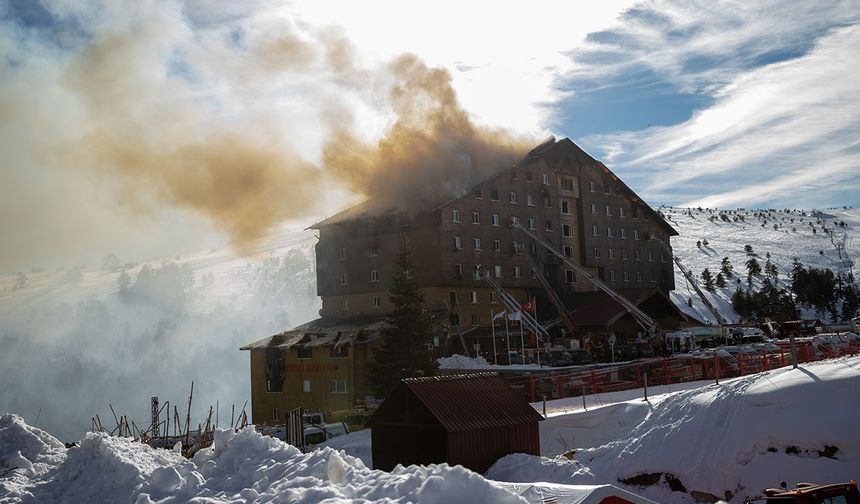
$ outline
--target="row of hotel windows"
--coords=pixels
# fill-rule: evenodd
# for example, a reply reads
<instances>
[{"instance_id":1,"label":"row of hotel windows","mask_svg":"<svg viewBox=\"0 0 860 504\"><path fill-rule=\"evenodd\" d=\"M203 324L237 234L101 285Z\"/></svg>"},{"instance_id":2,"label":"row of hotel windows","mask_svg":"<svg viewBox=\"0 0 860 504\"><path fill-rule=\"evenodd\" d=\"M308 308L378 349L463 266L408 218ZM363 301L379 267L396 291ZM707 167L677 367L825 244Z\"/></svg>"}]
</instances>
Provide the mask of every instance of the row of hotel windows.
<instances>
[{"instance_id":1,"label":"row of hotel windows","mask_svg":"<svg viewBox=\"0 0 860 504\"><path fill-rule=\"evenodd\" d=\"M562 201L561 213L565 215L571 215L571 206L569 201ZM452 212L452 222L457 223L462 223L460 210L453 209ZM501 220L499 214L491 214L491 226L501 226ZM480 212L472 212L472 224L481 224L481 217Z\"/></svg>"},{"instance_id":2,"label":"row of hotel windows","mask_svg":"<svg viewBox=\"0 0 860 504\"><path fill-rule=\"evenodd\" d=\"M463 250L462 240L460 236L452 236L452 246L455 251ZM562 224L562 237L573 237L573 226L568 224ZM473 250L478 251L483 251L481 238L473 238ZM492 251L497 252L502 252L502 241L494 238ZM548 231L552 231L552 222L547 220L545 230ZM528 229L535 229L533 220L530 219L528 225ZM519 242L513 242L513 248L516 252L519 246ZM535 252L535 248L533 244L531 253Z\"/></svg>"},{"instance_id":3,"label":"row of hotel windows","mask_svg":"<svg viewBox=\"0 0 860 504\"><path fill-rule=\"evenodd\" d=\"M565 282L572 285L576 280L576 273L572 270L565 270ZM613 270L608 270L608 281L616 281L616 272ZM630 282L630 273L625 270L622 273L623 282ZM649 271L649 282L654 283L656 282L656 277L654 271ZM641 271L635 271L636 282L643 282Z\"/></svg>"},{"instance_id":4,"label":"row of hotel windows","mask_svg":"<svg viewBox=\"0 0 860 504\"><path fill-rule=\"evenodd\" d=\"M608 205L604 205L604 215L609 216L613 216L612 207ZM598 215L598 205L595 203L591 203L591 215ZM622 218L626 217L625 209L622 207L618 207L617 215ZM637 206L633 206L632 210L633 218L639 218L639 210Z\"/></svg>"},{"instance_id":5,"label":"row of hotel windows","mask_svg":"<svg viewBox=\"0 0 860 504\"><path fill-rule=\"evenodd\" d=\"M348 380L344 379L330 380L330 392L333 394L344 394L348 393ZM306 379L302 381L302 393L311 393L311 381ZM280 420L280 412L279 408L272 408L272 416L271 420ZM267 383L267 392L278 392L282 391L282 387L274 387Z\"/></svg>"},{"instance_id":6,"label":"row of hotel windows","mask_svg":"<svg viewBox=\"0 0 860 504\"><path fill-rule=\"evenodd\" d=\"M593 247L593 258L601 258L601 249L598 247ZM616 259L615 249L609 247L607 259ZM641 251L637 248L634 252L634 261L641 261ZM621 259L625 261L629 259L627 249L621 249ZM654 256L652 251L647 251L648 262L654 262ZM665 254L661 252L660 257L660 262L666 262L666 258Z\"/></svg>"},{"instance_id":7,"label":"row of hotel windows","mask_svg":"<svg viewBox=\"0 0 860 504\"><path fill-rule=\"evenodd\" d=\"M512 191L509 193L508 204L519 204L519 193ZM536 206L536 199L534 195L530 193L526 193L526 206ZM495 189L491 189L490 194L490 201L498 201L500 200L498 191ZM544 208L552 208L552 199L548 196L543 196L543 204ZM562 201L561 204L563 213L570 213L570 203L567 201ZM475 191L475 199L482 199L482 194L480 189ZM572 183L571 185L571 189L567 189L572 191Z\"/></svg>"}]
</instances>

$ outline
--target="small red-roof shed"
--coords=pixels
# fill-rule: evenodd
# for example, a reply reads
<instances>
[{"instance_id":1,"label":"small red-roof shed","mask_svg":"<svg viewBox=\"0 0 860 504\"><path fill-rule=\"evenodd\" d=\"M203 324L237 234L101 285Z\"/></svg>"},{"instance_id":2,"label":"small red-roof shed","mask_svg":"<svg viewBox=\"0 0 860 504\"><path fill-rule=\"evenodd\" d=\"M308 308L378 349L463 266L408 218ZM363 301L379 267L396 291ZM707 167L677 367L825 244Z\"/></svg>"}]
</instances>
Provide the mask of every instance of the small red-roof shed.
<instances>
[{"instance_id":1,"label":"small red-roof shed","mask_svg":"<svg viewBox=\"0 0 860 504\"><path fill-rule=\"evenodd\" d=\"M373 468L391 471L396 465L426 464L446 462L450 465L461 465L482 474L499 458L510 453L524 453L538 455L540 446L538 423L544 418L495 373L484 373L404 379L379 407L369 422L371 428Z\"/></svg>"}]
</instances>

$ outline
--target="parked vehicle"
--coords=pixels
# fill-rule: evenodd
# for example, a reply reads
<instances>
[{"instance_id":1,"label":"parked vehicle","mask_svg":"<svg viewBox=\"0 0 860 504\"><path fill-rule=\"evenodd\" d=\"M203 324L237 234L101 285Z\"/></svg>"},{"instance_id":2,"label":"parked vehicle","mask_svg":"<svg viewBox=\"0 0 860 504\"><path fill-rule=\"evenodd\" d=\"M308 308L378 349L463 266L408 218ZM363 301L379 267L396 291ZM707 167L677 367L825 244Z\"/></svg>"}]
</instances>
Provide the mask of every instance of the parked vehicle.
<instances>
[{"instance_id":1,"label":"parked vehicle","mask_svg":"<svg viewBox=\"0 0 860 504\"><path fill-rule=\"evenodd\" d=\"M574 365L574 360L572 356L568 351L558 350L552 350L541 355L541 362L552 367L569 366Z\"/></svg>"},{"instance_id":2,"label":"parked vehicle","mask_svg":"<svg viewBox=\"0 0 860 504\"><path fill-rule=\"evenodd\" d=\"M330 423L322 425L305 425L304 430L305 446L311 446L325 441L332 438L343 435L348 434L349 430L347 426L344 422L339 422L335 423Z\"/></svg>"},{"instance_id":3,"label":"parked vehicle","mask_svg":"<svg viewBox=\"0 0 860 504\"><path fill-rule=\"evenodd\" d=\"M762 504L826 504L833 503L856 504L860 503L860 492L853 480L847 483L828 484L824 485L809 483L798 483L795 489L788 490L783 482L782 488L776 488L766 489L763 496L753 498L745 500L745 504L756 502Z\"/></svg>"}]
</instances>

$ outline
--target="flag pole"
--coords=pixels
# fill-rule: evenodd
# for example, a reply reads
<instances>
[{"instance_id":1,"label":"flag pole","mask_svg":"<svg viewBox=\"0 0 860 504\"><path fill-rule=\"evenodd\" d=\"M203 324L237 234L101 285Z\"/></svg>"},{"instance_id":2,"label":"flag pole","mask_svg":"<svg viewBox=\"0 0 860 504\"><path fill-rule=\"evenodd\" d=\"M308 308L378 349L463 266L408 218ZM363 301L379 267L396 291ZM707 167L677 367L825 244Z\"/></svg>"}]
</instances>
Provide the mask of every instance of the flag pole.
<instances>
[{"instance_id":1,"label":"flag pole","mask_svg":"<svg viewBox=\"0 0 860 504\"><path fill-rule=\"evenodd\" d=\"M505 316L506 334L506 349L507 349L509 365L511 365L510 337L509 332L508 316L507 311Z\"/></svg>"},{"instance_id":2,"label":"flag pole","mask_svg":"<svg viewBox=\"0 0 860 504\"><path fill-rule=\"evenodd\" d=\"M536 330L535 334L535 338L537 350L537 362L540 368L541 366L542 368L540 359L541 347L540 335ZM536 296L532 302L532 305L534 313L534 318L536 326L540 325L537 318L536 301Z\"/></svg>"},{"instance_id":3,"label":"flag pole","mask_svg":"<svg viewBox=\"0 0 860 504\"><path fill-rule=\"evenodd\" d=\"M492 332L493 347L494 355L494 363L498 366L498 356L496 347L495 332L495 321L494 314L492 309L490 309L490 313Z\"/></svg>"},{"instance_id":4,"label":"flag pole","mask_svg":"<svg viewBox=\"0 0 860 504\"><path fill-rule=\"evenodd\" d=\"M521 306L520 313L519 326L520 330L521 344L523 358L525 355L524 337L523 332L524 334L523 327L523 319L524 315L523 314L522 308Z\"/></svg>"}]
</instances>

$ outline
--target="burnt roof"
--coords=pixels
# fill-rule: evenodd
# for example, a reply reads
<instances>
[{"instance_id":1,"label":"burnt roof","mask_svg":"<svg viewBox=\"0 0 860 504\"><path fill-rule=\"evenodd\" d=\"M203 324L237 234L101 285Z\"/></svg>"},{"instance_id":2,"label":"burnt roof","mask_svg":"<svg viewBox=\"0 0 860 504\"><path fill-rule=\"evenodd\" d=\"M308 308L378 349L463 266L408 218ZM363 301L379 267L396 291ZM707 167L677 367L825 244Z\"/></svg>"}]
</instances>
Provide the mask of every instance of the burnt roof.
<instances>
[{"instance_id":1,"label":"burnt roof","mask_svg":"<svg viewBox=\"0 0 860 504\"><path fill-rule=\"evenodd\" d=\"M521 396L495 373L468 374L403 379L389 397L411 393L424 405L438 422L449 432L457 432L516 425L533 422L542 421L543 417ZM384 423L385 409L384 402L371 419L371 423Z\"/></svg>"},{"instance_id":2,"label":"burnt roof","mask_svg":"<svg viewBox=\"0 0 860 504\"><path fill-rule=\"evenodd\" d=\"M318 318L289 330L267 337L240 347L240 350L253 350L269 348L288 349L295 346L311 347L315 346L330 345L338 346L343 344L368 343L379 336L379 331L386 325L384 317L376 316L360 316L356 317L332 319Z\"/></svg>"},{"instance_id":3,"label":"burnt roof","mask_svg":"<svg viewBox=\"0 0 860 504\"><path fill-rule=\"evenodd\" d=\"M531 150L513 167L524 167L542 160L552 169L565 166L595 166L625 190L634 202L640 202L645 212L656 219L659 223L665 227L671 236L679 234L665 219L639 196L605 165L588 154L568 138L557 140L553 137L549 138ZM384 218L410 220L407 212L392 208L381 208L378 203L370 200L365 200L309 227L309 229L318 229L323 226L373 218ZM420 211L431 211L448 202L461 198L464 194L447 194L439 197L436 208L425 208ZM481 181L472 188L473 189L508 172L511 168L506 166L496 174ZM470 189L465 194L470 194Z\"/></svg>"}]
</instances>

